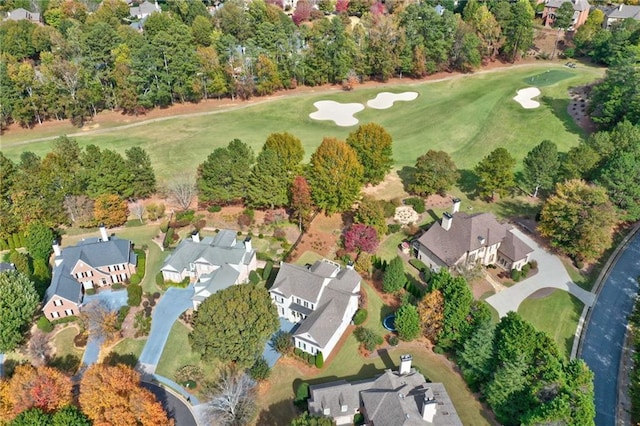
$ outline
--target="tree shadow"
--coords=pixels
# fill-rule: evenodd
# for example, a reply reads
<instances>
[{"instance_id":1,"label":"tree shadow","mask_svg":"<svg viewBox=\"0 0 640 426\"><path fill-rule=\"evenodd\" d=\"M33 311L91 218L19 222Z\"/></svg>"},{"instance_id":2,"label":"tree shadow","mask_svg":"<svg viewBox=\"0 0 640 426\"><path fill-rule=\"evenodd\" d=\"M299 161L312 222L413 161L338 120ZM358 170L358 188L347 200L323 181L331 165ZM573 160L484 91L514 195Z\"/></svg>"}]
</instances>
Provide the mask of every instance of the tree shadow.
<instances>
[{"instance_id":1,"label":"tree shadow","mask_svg":"<svg viewBox=\"0 0 640 426\"><path fill-rule=\"evenodd\" d=\"M132 353L125 354L121 354L111 351L104 359L103 363L108 365L113 366L120 364L132 367L132 368L136 366L138 361L138 357Z\"/></svg>"},{"instance_id":2,"label":"tree shadow","mask_svg":"<svg viewBox=\"0 0 640 426\"><path fill-rule=\"evenodd\" d=\"M567 132L575 134L584 139L587 134L576 122L571 116L568 111L570 100L568 99L558 99L546 96L542 96L540 99L541 103L549 108L553 113L561 122Z\"/></svg>"},{"instance_id":3,"label":"tree shadow","mask_svg":"<svg viewBox=\"0 0 640 426\"><path fill-rule=\"evenodd\" d=\"M270 405L268 408L259 411L256 424L261 425L265 425L288 424L298 414L290 400L286 399Z\"/></svg>"},{"instance_id":4,"label":"tree shadow","mask_svg":"<svg viewBox=\"0 0 640 426\"><path fill-rule=\"evenodd\" d=\"M400 178L403 184L403 187L405 191L409 192L409 185L413 183L414 179L415 167L405 166L401 168L403 169L397 170L397 174Z\"/></svg>"},{"instance_id":5,"label":"tree shadow","mask_svg":"<svg viewBox=\"0 0 640 426\"><path fill-rule=\"evenodd\" d=\"M432 221L437 222L440 218L435 212L433 209L429 209L425 212L434 220ZM420 226L424 230L428 229L431 225L430 223Z\"/></svg>"},{"instance_id":6,"label":"tree shadow","mask_svg":"<svg viewBox=\"0 0 640 426\"><path fill-rule=\"evenodd\" d=\"M460 189L470 200L474 200L478 195L477 189L479 180L477 175L472 170L464 169L460 169L459 172L459 178L457 184Z\"/></svg>"},{"instance_id":7,"label":"tree shadow","mask_svg":"<svg viewBox=\"0 0 640 426\"><path fill-rule=\"evenodd\" d=\"M382 320L388 316L394 314L395 312L395 308L391 306L384 304L381 306L380 313L380 317Z\"/></svg>"},{"instance_id":8,"label":"tree shadow","mask_svg":"<svg viewBox=\"0 0 640 426\"><path fill-rule=\"evenodd\" d=\"M541 207L537 204L532 204L521 199L504 199L496 202L496 206L498 207L497 212L501 217L520 217L535 220L535 219L539 212Z\"/></svg>"},{"instance_id":9,"label":"tree shadow","mask_svg":"<svg viewBox=\"0 0 640 426\"><path fill-rule=\"evenodd\" d=\"M388 369L394 369L396 366L393 361L387 349L383 349L378 349L377 352L383 362L384 366Z\"/></svg>"},{"instance_id":10,"label":"tree shadow","mask_svg":"<svg viewBox=\"0 0 640 426\"><path fill-rule=\"evenodd\" d=\"M48 363L48 365L71 375L75 374L78 370L80 366L81 362L80 358L72 354L68 354L62 357L55 357L51 359ZM6 367L6 361L5 364Z\"/></svg>"}]
</instances>

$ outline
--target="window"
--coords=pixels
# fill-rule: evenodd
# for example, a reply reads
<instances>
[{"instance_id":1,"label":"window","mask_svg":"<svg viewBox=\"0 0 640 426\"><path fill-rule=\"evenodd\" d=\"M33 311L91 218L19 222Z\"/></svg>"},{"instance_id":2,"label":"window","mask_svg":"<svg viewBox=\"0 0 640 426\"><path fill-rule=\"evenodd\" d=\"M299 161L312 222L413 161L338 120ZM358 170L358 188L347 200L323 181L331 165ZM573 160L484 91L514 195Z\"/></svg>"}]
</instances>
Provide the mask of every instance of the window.
<instances>
[{"instance_id":1,"label":"window","mask_svg":"<svg viewBox=\"0 0 640 426\"><path fill-rule=\"evenodd\" d=\"M347 405L341 405L341 412L347 412L347 407L348 409Z\"/></svg>"},{"instance_id":2,"label":"window","mask_svg":"<svg viewBox=\"0 0 640 426\"><path fill-rule=\"evenodd\" d=\"M54 300L53 305L56 306L61 306L63 305L63 301L59 299L58 300Z\"/></svg>"},{"instance_id":3,"label":"window","mask_svg":"<svg viewBox=\"0 0 640 426\"><path fill-rule=\"evenodd\" d=\"M330 415L330 408L324 408L323 413L323 415L327 416Z\"/></svg>"},{"instance_id":4,"label":"window","mask_svg":"<svg viewBox=\"0 0 640 426\"><path fill-rule=\"evenodd\" d=\"M306 301L304 301L304 307L308 307L308 302Z\"/></svg>"},{"instance_id":5,"label":"window","mask_svg":"<svg viewBox=\"0 0 640 426\"><path fill-rule=\"evenodd\" d=\"M51 318L59 318L60 316L61 315L57 312L52 312L51 314Z\"/></svg>"},{"instance_id":6,"label":"window","mask_svg":"<svg viewBox=\"0 0 640 426\"><path fill-rule=\"evenodd\" d=\"M73 315L73 311L72 309L68 309L64 311L67 317L68 316Z\"/></svg>"}]
</instances>

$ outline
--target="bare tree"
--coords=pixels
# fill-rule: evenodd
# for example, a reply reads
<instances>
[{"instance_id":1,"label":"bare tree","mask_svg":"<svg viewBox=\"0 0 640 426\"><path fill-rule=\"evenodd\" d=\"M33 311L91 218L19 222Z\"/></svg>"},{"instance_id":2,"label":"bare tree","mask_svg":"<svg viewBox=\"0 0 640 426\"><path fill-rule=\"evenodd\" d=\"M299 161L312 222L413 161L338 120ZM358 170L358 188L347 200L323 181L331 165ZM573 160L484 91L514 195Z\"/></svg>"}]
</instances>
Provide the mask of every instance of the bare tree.
<instances>
[{"instance_id":1,"label":"bare tree","mask_svg":"<svg viewBox=\"0 0 640 426\"><path fill-rule=\"evenodd\" d=\"M45 333L40 330L36 330L29 341L28 348L28 352L33 359L33 364L36 366L40 366L44 365L49 357L51 350L49 342L49 336Z\"/></svg>"},{"instance_id":2,"label":"bare tree","mask_svg":"<svg viewBox=\"0 0 640 426\"><path fill-rule=\"evenodd\" d=\"M89 225L93 219L94 202L88 197L84 195L68 195L64 197L63 205L72 223L79 226Z\"/></svg>"},{"instance_id":3,"label":"bare tree","mask_svg":"<svg viewBox=\"0 0 640 426\"><path fill-rule=\"evenodd\" d=\"M91 337L99 339L104 339L108 342L117 336L118 330L116 326L117 316L115 312L111 311L105 302L100 300L96 300L84 305L79 315L84 324L85 329L88 331Z\"/></svg>"},{"instance_id":4,"label":"bare tree","mask_svg":"<svg viewBox=\"0 0 640 426\"><path fill-rule=\"evenodd\" d=\"M183 210L187 210L191 204L196 194L196 188L194 176L185 173L174 177L167 186L168 196L177 203Z\"/></svg>"},{"instance_id":5,"label":"bare tree","mask_svg":"<svg viewBox=\"0 0 640 426\"><path fill-rule=\"evenodd\" d=\"M210 391L210 401L207 408L207 414L211 422L216 425L225 426L245 425L250 423L257 411L256 400L256 382L251 379L246 373L238 371L232 368L225 368L221 372L216 383L212 387Z\"/></svg>"},{"instance_id":6,"label":"bare tree","mask_svg":"<svg viewBox=\"0 0 640 426\"><path fill-rule=\"evenodd\" d=\"M143 221L143 217L146 211L146 207L142 203L141 201L137 201L133 203L132 203L129 207L130 212L134 214L140 221L141 223L145 223Z\"/></svg>"}]
</instances>

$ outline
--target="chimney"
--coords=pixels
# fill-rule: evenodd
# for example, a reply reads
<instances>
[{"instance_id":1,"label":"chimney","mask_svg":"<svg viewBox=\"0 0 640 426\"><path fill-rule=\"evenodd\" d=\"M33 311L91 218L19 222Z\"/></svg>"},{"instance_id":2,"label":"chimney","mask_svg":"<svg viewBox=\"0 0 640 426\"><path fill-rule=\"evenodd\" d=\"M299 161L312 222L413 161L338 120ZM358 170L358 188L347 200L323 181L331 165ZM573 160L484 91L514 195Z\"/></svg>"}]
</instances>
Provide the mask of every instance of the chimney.
<instances>
[{"instance_id":1,"label":"chimney","mask_svg":"<svg viewBox=\"0 0 640 426\"><path fill-rule=\"evenodd\" d=\"M446 231L447 231L451 228L452 220L453 216L450 213L446 212L444 214L443 212L442 224L441 222L442 228Z\"/></svg>"},{"instance_id":2,"label":"chimney","mask_svg":"<svg viewBox=\"0 0 640 426\"><path fill-rule=\"evenodd\" d=\"M428 422L432 424L437 410L437 403L434 396L431 388L427 388L425 392L422 407L422 419Z\"/></svg>"},{"instance_id":3,"label":"chimney","mask_svg":"<svg viewBox=\"0 0 640 426\"><path fill-rule=\"evenodd\" d=\"M105 225L101 223L100 226L101 240L105 242L109 241L109 238Z\"/></svg>"},{"instance_id":4,"label":"chimney","mask_svg":"<svg viewBox=\"0 0 640 426\"><path fill-rule=\"evenodd\" d=\"M197 230L194 230L192 233L191 237L193 242L195 243L199 243L200 242L200 238L199 233Z\"/></svg>"},{"instance_id":5,"label":"chimney","mask_svg":"<svg viewBox=\"0 0 640 426\"><path fill-rule=\"evenodd\" d=\"M400 365L399 374L401 375L405 375L410 373L411 371L412 357L410 354L400 355Z\"/></svg>"},{"instance_id":6,"label":"chimney","mask_svg":"<svg viewBox=\"0 0 640 426\"><path fill-rule=\"evenodd\" d=\"M349 261L346 265L346 268L349 269L354 270L354 265L353 261Z\"/></svg>"},{"instance_id":7,"label":"chimney","mask_svg":"<svg viewBox=\"0 0 640 426\"><path fill-rule=\"evenodd\" d=\"M248 253L252 251L252 248L251 237L247 236L244 241L245 251Z\"/></svg>"},{"instance_id":8,"label":"chimney","mask_svg":"<svg viewBox=\"0 0 640 426\"><path fill-rule=\"evenodd\" d=\"M55 256L57 257L61 256L61 249L57 240L53 240L53 244L52 245Z\"/></svg>"},{"instance_id":9,"label":"chimney","mask_svg":"<svg viewBox=\"0 0 640 426\"><path fill-rule=\"evenodd\" d=\"M478 240L481 246L484 246L486 241L485 237L481 236L478 236Z\"/></svg>"},{"instance_id":10,"label":"chimney","mask_svg":"<svg viewBox=\"0 0 640 426\"><path fill-rule=\"evenodd\" d=\"M459 198L455 198L451 201L453 201L452 214L454 214L458 212L460 207L461 201Z\"/></svg>"},{"instance_id":11,"label":"chimney","mask_svg":"<svg viewBox=\"0 0 640 426\"><path fill-rule=\"evenodd\" d=\"M618 9L620 12L623 8L623 4L620 4L618 8Z\"/></svg>"}]
</instances>

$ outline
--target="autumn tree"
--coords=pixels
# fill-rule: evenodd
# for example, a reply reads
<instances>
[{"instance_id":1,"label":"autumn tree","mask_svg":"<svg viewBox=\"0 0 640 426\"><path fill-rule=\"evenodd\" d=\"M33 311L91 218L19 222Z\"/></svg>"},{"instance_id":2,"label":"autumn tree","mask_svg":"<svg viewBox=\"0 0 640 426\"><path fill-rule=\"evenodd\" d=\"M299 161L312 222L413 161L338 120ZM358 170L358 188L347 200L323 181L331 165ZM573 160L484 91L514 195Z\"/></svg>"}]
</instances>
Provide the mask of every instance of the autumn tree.
<instances>
[{"instance_id":1,"label":"autumn tree","mask_svg":"<svg viewBox=\"0 0 640 426\"><path fill-rule=\"evenodd\" d=\"M94 210L94 201L85 195L67 195L64 199L63 205L69 219L73 225L81 227L88 227L94 225L94 218L93 214Z\"/></svg>"},{"instance_id":2,"label":"autumn tree","mask_svg":"<svg viewBox=\"0 0 640 426\"><path fill-rule=\"evenodd\" d=\"M388 293L392 293L397 291L404 287L406 280L403 263L402 259L398 255L390 261L385 270L382 284L383 290Z\"/></svg>"},{"instance_id":3,"label":"autumn tree","mask_svg":"<svg viewBox=\"0 0 640 426\"><path fill-rule=\"evenodd\" d=\"M413 180L408 186L410 192L417 195L426 196L433 194L438 194L443 195L455 184L459 177L459 173L455 164L447 152L430 150L417 159L413 176Z\"/></svg>"},{"instance_id":4,"label":"autumn tree","mask_svg":"<svg viewBox=\"0 0 640 426\"><path fill-rule=\"evenodd\" d=\"M38 366L44 365L48 358L51 352L51 347L49 341L49 336L45 333L40 330L36 330L29 339L28 350L29 355L32 357L33 361L32 360L33 365Z\"/></svg>"},{"instance_id":5,"label":"autumn tree","mask_svg":"<svg viewBox=\"0 0 640 426\"><path fill-rule=\"evenodd\" d=\"M14 413L18 414L23 411L33 408L37 408L47 413L53 412L71 403L72 401L72 386L71 379L56 369L49 367L40 367L36 368L30 365L19 365L16 369L10 381L9 386Z\"/></svg>"},{"instance_id":6,"label":"autumn tree","mask_svg":"<svg viewBox=\"0 0 640 426\"><path fill-rule=\"evenodd\" d=\"M346 143L335 138L324 138L321 144L311 157L308 179L312 189L312 198L316 206L324 210L328 214L349 209L355 201L361 188L363 169L357 158L356 152Z\"/></svg>"},{"instance_id":7,"label":"autumn tree","mask_svg":"<svg viewBox=\"0 0 640 426\"><path fill-rule=\"evenodd\" d=\"M235 285L214 294L203 301L196 313L190 339L193 349L205 359L210 359L214 358L226 362L234 362L241 366L247 367L251 365L262 350L269 336L278 329L278 318L275 306L272 302L265 287L249 284ZM237 318L243 319L240 323Z\"/></svg>"},{"instance_id":8,"label":"autumn tree","mask_svg":"<svg viewBox=\"0 0 640 426\"><path fill-rule=\"evenodd\" d=\"M450 272L445 269L442 269L431 276L430 286L432 290L439 290L444 298L443 323L441 331L438 337L442 346L445 340L445 346L461 341L466 335L469 328L469 313L472 312L473 300L473 295L465 279L459 276L453 277Z\"/></svg>"},{"instance_id":9,"label":"autumn tree","mask_svg":"<svg viewBox=\"0 0 640 426\"><path fill-rule=\"evenodd\" d=\"M118 333L117 320L117 314L108 308L110 307L104 302L100 300L95 300L86 304L82 309L78 315L83 322L86 329L93 338L104 339L108 342L116 338Z\"/></svg>"},{"instance_id":10,"label":"autumn tree","mask_svg":"<svg viewBox=\"0 0 640 426\"><path fill-rule=\"evenodd\" d=\"M373 227L363 224L353 224L344 234L344 245L346 250L350 252L356 251L361 252L362 251L370 253L375 253L379 243L377 232Z\"/></svg>"},{"instance_id":11,"label":"autumn tree","mask_svg":"<svg viewBox=\"0 0 640 426\"><path fill-rule=\"evenodd\" d=\"M569 255L579 260L590 261L597 259L612 243L612 229L617 219L614 209L604 189L599 187L590 185L580 180L571 180L556 185L555 193L547 199L541 211L538 229L543 236L550 238L552 246L557 247Z\"/></svg>"},{"instance_id":12,"label":"autumn tree","mask_svg":"<svg viewBox=\"0 0 640 426\"><path fill-rule=\"evenodd\" d=\"M293 180L290 190L290 206L292 210L292 216L299 226L300 230L306 230L310 223L313 212L313 202L311 194L311 189L305 177L301 176L296 176Z\"/></svg>"},{"instance_id":13,"label":"autumn tree","mask_svg":"<svg viewBox=\"0 0 640 426\"><path fill-rule=\"evenodd\" d=\"M110 228L122 225L126 223L129 211L127 202L115 194L104 194L97 197L94 203L94 218L97 223L101 223Z\"/></svg>"},{"instance_id":14,"label":"autumn tree","mask_svg":"<svg viewBox=\"0 0 640 426\"><path fill-rule=\"evenodd\" d=\"M23 339L24 334L32 320L39 302L39 298L33 283L24 273L8 271L0 274L0 353L5 353L14 350Z\"/></svg>"},{"instance_id":15,"label":"autumn tree","mask_svg":"<svg viewBox=\"0 0 640 426\"><path fill-rule=\"evenodd\" d=\"M524 168L523 173L524 181L528 188L533 190L533 197L537 197L539 189L548 190L552 190L558 172L559 162L559 158L556 144L548 140L545 140L528 152L523 161Z\"/></svg>"},{"instance_id":16,"label":"autumn tree","mask_svg":"<svg viewBox=\"0 0 640 426\"><path fill-rule=\"evenodd\" d=\"M209 392L209 401L206 408L207 415L217 424L224 426L243 425L250 424L257 412L256 397L256 382L251 379L247 374L232 368L223 368L216 381L210 387Z\"/></svg>"},{"instance_id":17,"label":"autumn tree","mask_svg":"<svg viewBox=\"0 0 640 426\"><path fill-rule=\"evenodd\" d=\"M132 425L149 426L173 426L173 421L168 419L166 414L161 405L150 391L141 387L139 373L129 367L120 364L113 366L109 366L101 364L93 364L87 368L80 383L80 391L79 402L82 410L91 420L96 425L128 426Z\"/></svg>"},{"instance_id":18,"label":"autumn tree","mask_svg":"<svg viewBox=\"0 0 640 426\"><path fill-rule=\"evenodd\" d=\"M387 225L384 210L381 202L370 196L365 195L360 201L356 210L355 210L353 219L354 223L368 225L375 229L380 239L387 233Z\"/></svg>"},{"instance_id":19,"label":"autumn tree","mask_svg":"<svg viewBox=\"0 0 640 426\"><path fill-rule=\"evenodd\" d=\"M416 307L410 304L404 304L395 312L395 327L397 330L400 339L407 341L413 340L420 336L422 332L420 321L420 316Z\"/></svg>"},{"instance_id":20,"label":"autumn tree","mask_svg":"<svg viewBox=\"0 0 640 426\"><path fill-rule=\"evenodd\" d=\"M426 294L419 303L417 307L421 322L424 335L433 342L437 342L438 337L442 328L444 317L444 299L441 292L437 289Z\"/></svg>"},{"instance_id":21,"label":"autumn tree","mask_svg":"<svg viewBox=\"0 0 640 426\"><path fill-rule=\"evenodd\" d=\"M275 152L284 169L286 170L288 175L292 177L300 172L300 164L304 157L304 151L300 139L289 133L284 132L282 133L273 133L268 136L263 146L262 150L270 150Z\"/></svg>"},{"instance_id":22,"label":"autumn tree","mask_svg":"<svg viewBox=\"0 0 640 426\"><path fill-rule=\"evenodd\" d=\"M346 138L346 142L355 152L360 163L364 167L363 179L362 183L376 185L384 180L386 174L390 171L393 164L392 151L393 140L391 136L381 125L374 123L368 123L360 126Z\"/></svg>"},{"instance_id":23,"label":"autumn tree","mask_svg":"<svg viewBox=\"0 0 640 426\"><path fill-rule=\"evenodd\" d=\"M478 188L480 195L494 201L496 193L502 197L506 196L515 186L515 176L514 169L516 161L505 148L497 148L479 162L474 169L479 179Z\"/></svg>"}]
</instances>

